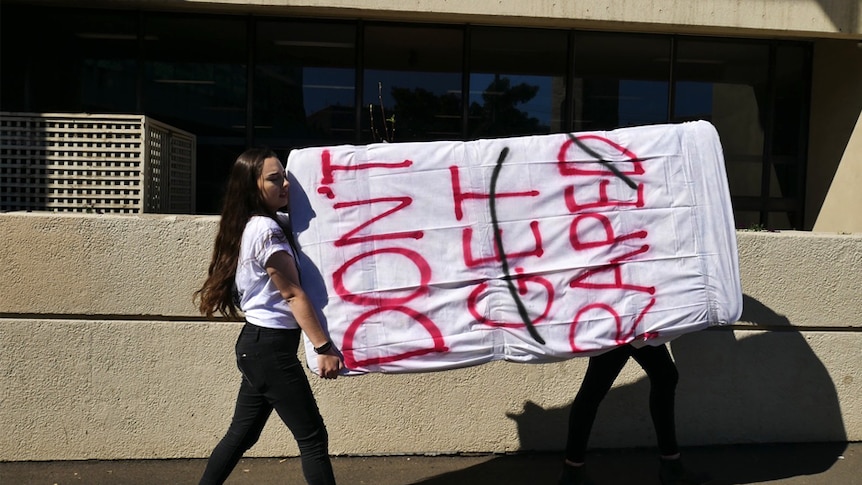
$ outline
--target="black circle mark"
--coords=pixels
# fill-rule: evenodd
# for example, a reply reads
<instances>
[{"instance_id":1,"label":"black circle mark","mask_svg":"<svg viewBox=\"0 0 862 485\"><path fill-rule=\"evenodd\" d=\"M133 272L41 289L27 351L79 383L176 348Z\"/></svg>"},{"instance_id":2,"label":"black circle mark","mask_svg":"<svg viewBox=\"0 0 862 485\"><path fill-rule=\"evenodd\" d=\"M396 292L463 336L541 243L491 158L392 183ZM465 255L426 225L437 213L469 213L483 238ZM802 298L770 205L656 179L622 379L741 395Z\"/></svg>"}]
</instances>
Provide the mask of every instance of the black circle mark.
<instances>
[{"instance_id":1,"label":"black circle mark","mask_svg":"<svg viewBox=\"0 0 862 485\"><path fill-rule=\"evenodd\" d=\"M630 178L616 168L611 161L605 160L596 152L589 147L577 137L568 132L568 136L575 144L589 155L593 157L611 171L616 176L625 182L632 189L637 190L637 184Z\"/></svg>"},{"instance_id":2,"label":"black circle mark","mask_svg":"<svg viewBox=\"0 0 862 485\"><path fill-rule=\"evenodd\" d=\"M496 248L500 257L502 269L504 273L506 282L509 292L513 299L517 307L519 315L526 326L531 336L538 342L544 346L545 340L539 335L532 322L514 284L509 268L508 262L503 247L501 233L499 229L499 223L496 211L496 187L498 177L505 159L509 152L509 147L504 147L499 156L492 174L489 201L489 206Z\"/></svg>"}]
</instances>

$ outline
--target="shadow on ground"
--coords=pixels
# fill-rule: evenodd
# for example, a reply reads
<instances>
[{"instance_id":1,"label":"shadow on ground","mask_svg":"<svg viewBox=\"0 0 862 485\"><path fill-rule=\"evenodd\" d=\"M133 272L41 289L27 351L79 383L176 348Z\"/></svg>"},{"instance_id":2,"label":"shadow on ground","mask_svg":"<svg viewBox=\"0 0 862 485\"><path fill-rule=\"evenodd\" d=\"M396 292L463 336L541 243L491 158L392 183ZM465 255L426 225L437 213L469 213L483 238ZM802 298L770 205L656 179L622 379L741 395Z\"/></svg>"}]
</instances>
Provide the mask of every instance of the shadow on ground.
<instances>
[{"instance_id":1,"label":"shadow on ground","mask_svg":"<svg viewBox=\"0 0 862 485\"><path fill-rule=\"evenodd\" d=\"M711 477L710 485L739 485L765 482L776 483L794 477L822 475L833 467L846 451L846 443L818 443L814 444L748 445L685 448L683 451L687 465ZM549 454L498 456L478 465L410 483L416 485L455 485L542 484L555 485L559 471L560 456ZM646 449L626 449L622 450L592 450L587 458L591 480L598 484L623 485L659 485L657 464L654 451ZM848 472L797 483L819 484L862 483L853 470Z\"/></svg>"},{"instance_id":2,"label":"shadow on ground","mask_svg":"<svg viewBox=\"0 0 862 485\"><path fill-rule=\"evenodd\" d=\"M556 453L520 453L515 455L438 456L334 457L333 462L339 485L556 485L561 457ZM775 485L862 485L862 444L853 444L849 450L844 443L827 444L757 445L691 448L684 449L686 459L692 467L710 474L714 479L712 485L751 484L766 481ZM0 483L19 485L195 485L203 470L206 460L163 460L28 462L0 463ZM591 476L597 485L658 485L654 452L648 449L625 449L621 450L593 450L588 455ZM242 460L224 485L271 485L298 482L301 472L299 458L254 458Z\"/></svg>"},{"instance_id":3,"label":"shadow on ground","mask_svg":"<svg viewBox=\"0 0 862 485\"><path fill-rule=\"evenodd\" d=\"M727 443L723 446L689 447L683 451L688 466L710 474L713 484L748 484L822 474L834 466L846 449L846 434L835 387L827 370L802 335L789 320L748 295L744 295L742 321L754 324L762 331L731 332L724 329L708 330L685 335L669 344L681 375L677 396L677 425L680 444ZM468 468L440 475L416 483L424 485L523 483L555 483L562 456L553 454L498 457ZM653 432L646 407L650 383L644 378L633 384L612 389L601 406L590 443L605 441L624 442L627 431L637 429L640 435ZM656 452L651 449L629 447L621 450L592 450L586 460L596 483L646 485L658 482ZM548 449L547 442L564 443L569 407L546 409L527 401L522 413L507 416L516 421L522 451ZM773 443L808 443L812 444L732 445L736 443L751 443L751 436L766 437ZM700 430L701 436L693 435L692 429Z\"/></svg>"}]
</instances>

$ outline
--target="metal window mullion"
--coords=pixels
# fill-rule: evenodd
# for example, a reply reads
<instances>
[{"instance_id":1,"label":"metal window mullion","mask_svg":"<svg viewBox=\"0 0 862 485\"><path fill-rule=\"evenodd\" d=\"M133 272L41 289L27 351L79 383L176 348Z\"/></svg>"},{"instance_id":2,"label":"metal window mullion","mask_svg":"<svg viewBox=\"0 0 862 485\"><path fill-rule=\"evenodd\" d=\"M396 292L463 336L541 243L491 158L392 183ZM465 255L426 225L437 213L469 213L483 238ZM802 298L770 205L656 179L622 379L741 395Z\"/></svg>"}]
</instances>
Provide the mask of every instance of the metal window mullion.
<instances>
[{"instance_id":1,"label":"metal window mullion","mask_svg":"<svg viewBox=\"0 0 862 485\"><path fill-rule=\"evenodd\" d=\"M468 139L469 131L469 122L470 94L471 82L470 84L471 70L472 25L468 24L464 29L462 43L462 77L461 88L462 92L461 121L462 139Z\"/></svg>"},{"instance_id":2,"label":"metal window mullion","mask_svg":"<svg viewBox=\"0 0 862 485\"><path fill-rule=\"evenodd\" d=\"M570 30L567 35L566 85L564 124L563 129L568 132L574 132L575 97L575 61L574 57L575 49L575 30Z\"/></svg>"},{"instance_id":3,"label":"metal window mullion","mask_svg":"<svg viewBox=\"0 0 862 485\"><path fill-rule=\"evenodd\" d=\"M364 44L365 22L360 19L356 22L354 63L355 69L355 77L354 81L355 87L354 99L355 109L355 128L354 141L357 145L362 143L362 124L363 102L365 59L364 54Z\"/></svg>"},{"instance_id":4,"label":"metal window mullion","mask_svg":"<svg viewBox=\"0 0 862 485\"><path fill-rule=\"evenodd\" d=\"M798 208L795 224L797 230L809 230L812 228L806 226L805 216L806 200L806 189L808 158L808 148L810 133L810 126L809 128L812 79L813 74L812 69L813 45L808 45L804 53L803 70L808 74L803 81L803 91L804 95L802 111L798 125L798 137L801 142L798 148L797 159L797 190Z\"/></svg>"},{"instance_id":5,"label":"metal window mullion","mask_svg":"<svg viewBox=\"0 0 862 485\"><path fill-rule=\"evenodd\" d=\"M669 123L675 120L675 100L676 66L676 61L678 37L673 36L670 38L669 51L669 59L668 74L669 78L668 87L668 97L666 118Z\"/></svg>"},{"instance_id":6,"label":"metal window mullion","mask_svg":"<svg viewBox=\"0 0 862 485\"><path fill-rule=\"evenodd\" d=\"M139 10L136 20L137 44L136 67L136 77L135 81L136 99L135 104L137 113L143 114L144 96L145 58L145 24L144 13Z\"/></svg>"},{"instance_id":7,"label":"metal window mullion","mask_svg":"<svg viewBox=\"0 0 862 485\"><path fill-rule=\"evenodd\" d=\"M759 221L764 227L768 226L768 217L770 206L770 197L771 181L770 172L772 156L772 145L774 122L774 113L776 90L775 79L777 50L774 43L770 43L769 48L769 54L767 80L767 89L765 103L763 110L764 116L763 124L764 136L762 151L762 168L761 179L760 210Z\"/></svg>"},{"instance_id":8,"label":"metal window mullion","mask_svg":"<svg viewBox=\"0 0 862 485\"><path fill-rule=\"evenodd\" d=\"M249 15L246 23L247 29L247 55L246 62L247 66L246 95L246 124L245 137L247 146L253 146L255 142L254 131L254 86L255 76L254 72L256 65L256 41L257 31L255 18Z\"/></svg>"}]
</instances>

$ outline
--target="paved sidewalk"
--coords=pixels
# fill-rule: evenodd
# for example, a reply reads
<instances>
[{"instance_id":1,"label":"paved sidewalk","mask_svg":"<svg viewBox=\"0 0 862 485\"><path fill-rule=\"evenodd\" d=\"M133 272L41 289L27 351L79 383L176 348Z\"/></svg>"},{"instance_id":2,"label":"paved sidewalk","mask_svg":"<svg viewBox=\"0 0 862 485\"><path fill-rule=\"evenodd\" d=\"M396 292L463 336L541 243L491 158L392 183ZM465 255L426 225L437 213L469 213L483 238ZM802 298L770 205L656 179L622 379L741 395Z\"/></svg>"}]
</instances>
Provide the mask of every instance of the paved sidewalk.
<instances>
[{"instance_id":1,"label":"paved sidewalk","mask_svg":"<svg viewBox=\"0 0 862 485\"><path fill-rule=\"evenodd\" d=\"M862 443L804 444L758 445L687 448L682 452L687 465L712 477L711 485L753 484L760 483L795 485L862 485ZM535 454L446 456L334 457L333 462L340 485L556 485L561 459L561 454ZM205 464L204 460L187 460L73 461L59 462L0 462L0 485L173 485L196 484ZM597 485L658 485L656 460L653 450L598 450L590 452L587 463ZM242 460L226 483L232 485L303 484L298 459L255 458Z\"/></svg>"}]
</instances>

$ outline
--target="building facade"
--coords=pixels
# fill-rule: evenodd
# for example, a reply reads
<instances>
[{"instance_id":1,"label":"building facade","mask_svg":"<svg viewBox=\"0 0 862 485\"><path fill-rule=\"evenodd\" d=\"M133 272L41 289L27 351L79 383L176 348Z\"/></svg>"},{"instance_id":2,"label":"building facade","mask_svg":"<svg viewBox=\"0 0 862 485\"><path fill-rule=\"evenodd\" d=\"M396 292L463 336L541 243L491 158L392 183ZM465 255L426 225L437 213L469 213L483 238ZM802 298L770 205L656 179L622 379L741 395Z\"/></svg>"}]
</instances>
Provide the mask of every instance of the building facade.
<instances>
[{"instance_id":1,"label":"building facade","mask_svg":"<svg viewBox=\"0 0 862 485\"><path fill-rule=\"evenodd\" d=\"M683 336L669 344L681 371L677 399L679 440L684 447L749 443L841 442L862 440L862 335L858 318L862 311L862 190L862 7L859 0L545 1L201 0L1 0L0 11L0 112L136 114L175 126L196 137L197 215L1 213L0 220L0 372L5 378L0 400L0 461L184 458L206 458L229 420L239 376L231 353L239 323L203 320L191 298L205 274L217 225L221 187L231 161L248 145L268 144L285 157L290 149L312 145L475 138L592 130L699 119L712 121L721 135L738 228L781 230L737 232L744 307L739 323ZM555 451L563 449L568 408L586 369L586 358L545 365L490 364L444 372L370 376L311 382L329 428L332 454L363 455ZM655 444L647 406L648 383L639 366L629 362L605 402L591 447L643 447ZM284 426L269 426L249 456L285 456L299 453ZM0 198L10 188L0 172Z\"/></svg>"},{"instance_id":2,"label":"building facade","mask_svg":"<svg viewBox=\"0 0 862 485\"><path fill-rule=\"evenodd\" d=\"M858 128L862 104L862 8L857 0L756 1L744 3L719 0L691 4L669 0L653 2L452 2L431 0L404 5L375 1L179 1L91 0L76 2L5 0L2 6L2 84L0 112L143 114L197 136L197 213L218 214L225 175L235 156L248 145L268 145L285 156L295 147L381 141L471 140L477 138L610 129L628 126L706 119L715 125L722 139L737 226L748 228L862 232L862 214L847 208L862 207L862 197L854 182L862 178L862 134Z\"/></svg>"}]
</instances>

